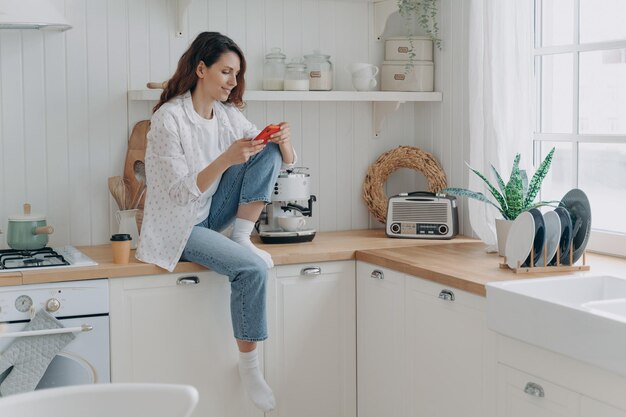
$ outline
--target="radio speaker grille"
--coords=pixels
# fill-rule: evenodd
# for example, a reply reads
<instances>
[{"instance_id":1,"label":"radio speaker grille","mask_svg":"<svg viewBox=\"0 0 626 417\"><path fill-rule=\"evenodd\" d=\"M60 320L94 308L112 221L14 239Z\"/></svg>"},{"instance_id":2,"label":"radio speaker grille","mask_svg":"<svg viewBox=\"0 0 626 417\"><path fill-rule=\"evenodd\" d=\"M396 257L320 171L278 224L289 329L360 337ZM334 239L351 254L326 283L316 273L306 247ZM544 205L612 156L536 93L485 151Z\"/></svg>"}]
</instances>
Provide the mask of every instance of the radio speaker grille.
<instances>
[{"instance_id":1,"label":"radio speaker grille","mask_svg":"<svg viewBox=\"0 0 626 417\"><path fill-rule=\"evenodd\" d=\"M446 223L448 220L447 212L448 204L435 202L427 204L417 204L409 202L394 202L392 205L392 222L435 223Z\"/></svg>"}]
</instances>

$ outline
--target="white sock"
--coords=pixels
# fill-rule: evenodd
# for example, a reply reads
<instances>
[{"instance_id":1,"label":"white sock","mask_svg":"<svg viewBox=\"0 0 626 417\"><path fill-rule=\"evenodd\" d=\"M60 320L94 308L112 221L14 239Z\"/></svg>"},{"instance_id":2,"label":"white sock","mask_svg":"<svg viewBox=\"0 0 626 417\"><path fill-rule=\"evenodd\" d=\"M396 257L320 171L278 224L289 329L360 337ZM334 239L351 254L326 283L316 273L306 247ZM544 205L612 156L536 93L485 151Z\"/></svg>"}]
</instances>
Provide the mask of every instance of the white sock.
<instances>
[{"instance_id":1,"label":"white sock","mask_svg":"<svg viewBox=\"0 0 626 417\"><path fill-rule=\"evenodd\" d=\"M257 350L256 348L249 352L239 352L239 362L238 367L240 376L246 391L250 398L256 406L265 412L271 411L275 408L276 404L275 398L271 389L264 379L259 367Z\"/></svg>"},{"instance_id":2,"label":"white sock","mask_svg":"<svg viewBox=\"0 0 626 417\"><path fill-rule=\"evenodd\" d=\"M273 267L274 265L271 255L267 252L256 247L250 240L250 235L254 227L254 222L244 219L236 218L234 224L231 236L231 240L239 244L248 248L257 255L263 259L269 268Z\"/></svg>"}]
</instances>

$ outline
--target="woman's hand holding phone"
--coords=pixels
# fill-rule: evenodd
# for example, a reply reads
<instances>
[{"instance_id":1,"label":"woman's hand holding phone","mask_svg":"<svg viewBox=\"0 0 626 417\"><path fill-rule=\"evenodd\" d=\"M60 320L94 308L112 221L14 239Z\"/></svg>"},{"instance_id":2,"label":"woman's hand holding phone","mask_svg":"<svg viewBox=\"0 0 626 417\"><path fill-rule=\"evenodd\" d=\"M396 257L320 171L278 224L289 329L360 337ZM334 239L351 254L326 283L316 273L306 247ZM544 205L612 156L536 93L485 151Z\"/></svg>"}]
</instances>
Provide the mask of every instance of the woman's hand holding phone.
<instances>
[{"instance_id":1,"label":"woman's hand holding phone","mask_svg":"<svg viewBox=\"0 0 626 417\"><path fill-rule=\"evenodd\" d=\"M281 146L281 150L285 145L290 145L290 130L288 122L282 122L278 124L279 128L276 133L271 134L269 141L273 142Z\"/></svg>"},{"instance_id":2,"label":"woman's hand holding phone","mask_svg":"<svg viewBox=\"0 0 626 417\"><path fill-rule=\"evenodd\" d=\"M254 139L245 138L234 141L222 155L227 158L230 166L247 162L251 157L261 151L266 147L265 143Z\"/></svg>"},{"instance_id":3,"label":"woman's hand holding phone","mask_svg":"<svg viewBox=\"0 0 626 417\"><path fill-rule=\"evenodd\" d=\"M263 140L264 144L268 142L273 134L277 133L281 130L281 126L279 125L269 124L252 140Z\"/></svg>"},{"instance_id":4,"label":"woman's hand holding phone","mask_svg":"<svg viewBox=\"0 0 626 417\"><path fill-rule=\"evenodd\" d=\"M282 122L277 125L270 124L264 128L254 139L246 138L235 141L224 153L223 156L226 157L230 165L240 164L248 161L250 157L263 150L267 142L272 142L278 144L283 156L283 160L289 163L294 160L293 149L290 143L290 131L288 123Z\"/></svg>"}]
</instances>

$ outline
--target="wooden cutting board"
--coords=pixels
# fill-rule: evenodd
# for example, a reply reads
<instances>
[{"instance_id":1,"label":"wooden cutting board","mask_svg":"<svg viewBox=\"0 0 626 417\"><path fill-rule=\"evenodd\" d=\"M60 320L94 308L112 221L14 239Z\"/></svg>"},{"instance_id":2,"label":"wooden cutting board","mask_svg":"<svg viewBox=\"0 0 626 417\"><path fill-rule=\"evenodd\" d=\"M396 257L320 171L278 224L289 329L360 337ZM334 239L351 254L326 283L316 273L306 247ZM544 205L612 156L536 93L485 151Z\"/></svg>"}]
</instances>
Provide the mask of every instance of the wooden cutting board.
<instances>
[{"instance_id":1,"label":"wooden cutting board","mask_svg":"<svg viewBox=\"0 0 626 417\"><path fill-rule=\"evenodd\" d=\"M126 183L128 192L132 200L133 196L137 200L136 207L139 210L137 214L137 224L140 232L143 216L143 211L145 199L145 192L140 192L145 185L141 173L142 167L145 167L145 155L147 143L147 135L150 125L150 120L144 120L137 123L134 127L129 138L123 176ZM144 171L143 177L145 177L145 168Z\"/></svg>"}]
</instances>

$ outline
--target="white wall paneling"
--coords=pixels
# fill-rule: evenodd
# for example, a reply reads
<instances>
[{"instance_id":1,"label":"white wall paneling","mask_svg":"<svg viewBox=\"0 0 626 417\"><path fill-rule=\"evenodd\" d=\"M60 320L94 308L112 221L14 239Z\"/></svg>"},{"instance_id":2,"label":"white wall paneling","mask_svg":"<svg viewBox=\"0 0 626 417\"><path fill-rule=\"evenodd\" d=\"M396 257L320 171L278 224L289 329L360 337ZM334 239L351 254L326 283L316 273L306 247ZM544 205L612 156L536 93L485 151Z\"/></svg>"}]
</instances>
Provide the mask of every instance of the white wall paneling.
<instances>
[{"instance_id":1,"label":"white wall paneling","mask_svg":"<svg viewBox=\"0 0 626 417\"><path fill-rule=\"evenodd\" d=\"M376 40L373 27L373 5L370 1L296 0L192 0L186 15L188 30L181 38L176 38L176 2L168 0L54 0L55 5L65 14L74 28L66 32L0 31L0 228L6 224L8 216L19 212L24 201L32 203L35 212L46 214L55 231L49 243L82 245L106 243L116 228L113 215L116 207L107 189L107 177L122 173L128 135L135 122L150 117L153 101L127 101L127 90L144 88L147 81L163 81L173 73L180 55L199 32L212 29L230 35L244 50L248 62L247 85L249 89L261 89L263 57L274 45L283 49L289 58L306 55L317 49L330 55L335 67L335 90L352 90L345 66L351 62L382 63L384 42ZM372 102L249 102L245 114L258 125L284 120L291 123L293 140L302 166L308 166L313 177L313 192L318 198L312 225L324 231L382 227L369 215L361 197L362 184L367 168L380 154L399 145L414 145L434 153L444 166L450 185L462 185L466 182L467 137L466 24L468 0L441 3L441 29L445 49L436 52L436 89L443 92L443 103L406 103L386 119L385 126L377 139L372 129ZM421 189L426 184L421 174L401 169L388 180L388 194ZM403 28L395 15L386 29L386 37L402 33ZM0 247L6 247L3 236Z\"/></svg>"}]
</instances>

